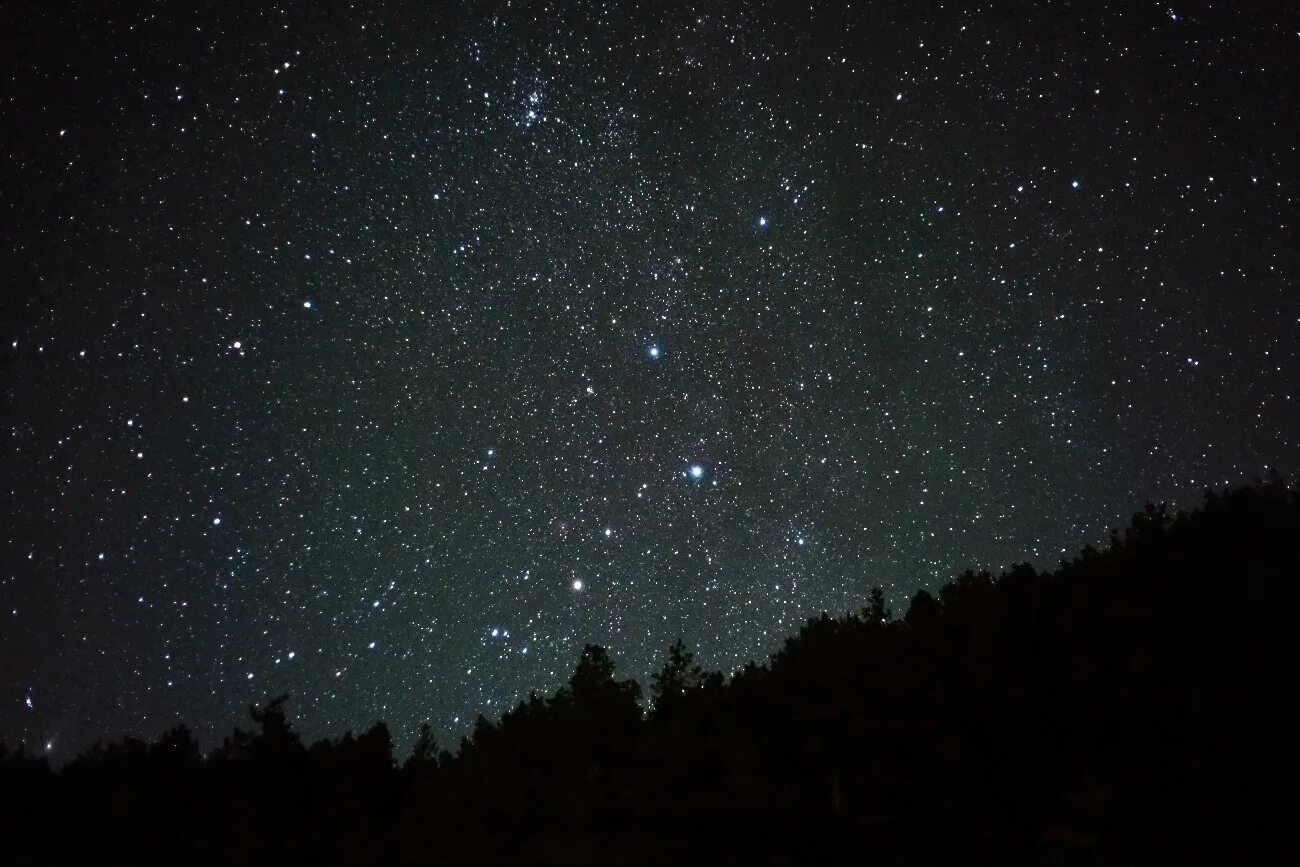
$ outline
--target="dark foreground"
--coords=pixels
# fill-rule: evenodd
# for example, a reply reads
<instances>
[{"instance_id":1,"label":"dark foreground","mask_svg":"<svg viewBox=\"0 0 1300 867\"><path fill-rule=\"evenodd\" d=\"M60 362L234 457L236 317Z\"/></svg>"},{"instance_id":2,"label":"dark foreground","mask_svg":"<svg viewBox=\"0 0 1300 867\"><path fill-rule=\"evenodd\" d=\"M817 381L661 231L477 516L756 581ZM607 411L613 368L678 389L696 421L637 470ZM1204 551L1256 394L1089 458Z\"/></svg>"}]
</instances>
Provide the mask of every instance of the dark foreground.
<instances>
[{"instance_id":1,"label":"dark foreground","mask_svg":"<svg viewBox=\"0 0 1300 867\"><path fill-rule=\"evenodd\" d=\"M617 679L605 651L589 646L565 690L521 704L496 725L483 720L454 756L426 740L399 766L386 727L307 746L292 732L282 701L254 711L254 730L236 732L206 758L184 728L151 743L130 739L97 747L55 774L42 760L0 752L0 861L12 863L288 865L441 864L943 864L1172 865L1288 863L1296 849L1292 794L1300 780L1295 713L1300 622L1300 491L1278 481L1208 498L1196 513L1171 517L1149 506L1105 552L1089 550L1051 575L1021 567L1001 576L965 573L933 597L920 592L903 619L895 621L874 592L860 614L812 621L765 666L750 666L729 682L700 670L679 644L650 686L651 714L642 714L638 684Z\"/></svg>"}]
</instances>

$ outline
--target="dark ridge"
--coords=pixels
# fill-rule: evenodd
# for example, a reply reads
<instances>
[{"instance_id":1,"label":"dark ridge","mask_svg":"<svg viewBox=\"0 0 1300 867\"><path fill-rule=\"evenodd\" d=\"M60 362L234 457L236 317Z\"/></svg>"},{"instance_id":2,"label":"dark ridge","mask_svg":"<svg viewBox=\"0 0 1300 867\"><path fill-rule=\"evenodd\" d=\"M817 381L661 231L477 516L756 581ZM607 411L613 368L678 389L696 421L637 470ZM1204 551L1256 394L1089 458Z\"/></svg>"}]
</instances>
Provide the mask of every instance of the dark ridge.
<instances>
[{"instance_id":1,"label":"dark ridge","mask_svg":"<svg viewBox=\"0 0 1300 867\"><path fill-rule=\"evenodd\" d=\"M689 648L674 644L643 705L639 684L619 679L606 651L589 645L566 686L549 699L534 695L494 723L482 718L455 754L438 748L428 730L400 765L386 725L308 745L294 732L284 697L252 711L253 730L237 730L207 757L184 727L150 743L130 738L94 747L56 773L42 759L0 749L0 806L7 863L363 865L482 864L1039 864L1072 865L1296 863L1290 792L1299 777L1295 717L1300 490L1276 477L1255 486L1213 494L1190 515L1149 504L1103 553L1089 548L1052 574L1020 566L1000 575L965 572L934 595L920 591L899 620L874 590L860 613L811 620L766 665L751 664L729 681L696 665Z\"/></svg>"}]
</instances>

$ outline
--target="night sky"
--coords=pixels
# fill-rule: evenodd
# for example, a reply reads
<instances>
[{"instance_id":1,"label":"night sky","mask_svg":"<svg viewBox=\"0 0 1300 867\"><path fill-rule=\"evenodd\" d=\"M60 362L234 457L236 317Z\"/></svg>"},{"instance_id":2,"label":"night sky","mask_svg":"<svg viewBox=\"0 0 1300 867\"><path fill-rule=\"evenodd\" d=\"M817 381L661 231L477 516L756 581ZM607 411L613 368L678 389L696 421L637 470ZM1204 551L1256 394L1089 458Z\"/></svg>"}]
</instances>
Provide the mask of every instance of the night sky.
<instances>
[{"instance_id":1,"label":"night sky","mask_svg":"<svg viewBox=\"0 0 1300 867\"><path fill-rule=\"evenodd\" d=\"M0 594L0 740L64 759L96 738L156 734L183 720L210 743L246 719L248 705L288 691L299 726L312 738L388 720L401 747L426 719L446 735L564 681L585 642L601 643L642 683L680 634L708 667L729 671L767 654L808 615L861 608L870 585L882 584L895 608L967 567L1054 563L1107 535L1148 498L1193 504L1202 489L1300 467L1300 159L1300 16L1284 2L788 3L397 3L210 4L21 4L0 14L0 302L3 318L4 531Z\"/></svg>"}]
</instances>

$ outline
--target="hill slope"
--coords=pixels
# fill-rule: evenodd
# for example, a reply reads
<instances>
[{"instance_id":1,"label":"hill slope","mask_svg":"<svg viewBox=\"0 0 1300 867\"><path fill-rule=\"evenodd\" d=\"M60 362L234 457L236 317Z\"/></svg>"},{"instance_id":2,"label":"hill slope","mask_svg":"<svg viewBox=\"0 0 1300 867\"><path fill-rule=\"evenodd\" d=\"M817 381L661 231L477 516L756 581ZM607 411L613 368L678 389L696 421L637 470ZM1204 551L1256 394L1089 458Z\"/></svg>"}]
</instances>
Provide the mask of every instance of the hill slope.
<instances>
[{"instance_id":1,"label":"hill slope","mask_svg":"<svg viewBox=\"0 0 1300 867\"><path fill-rule=\"evenodd\" d=\"M383 723L360 735L305 746L289 726L282 701L254 711L255 731L238 731L207 758L183 729L150 744L130 739L94 749L56 775L40 760L0 753L0 806L10 823L4 846L19 864L91 858L100 863L323 864L807 864L825 858L875 864L1190 864L1283 862L1295 847L1286 806L1300 767L1291 705L1297 683L1300 492L1276 481L1215 495L1189 516L1149 506L1104 553L1089 549L1051 575L1020 566L1001 576L966 572L933 596L919 592L902 620L894 620L875 594L860 614L811 621L764 666L751 665L730 680L701 671L680 643L650 686L652 712L643 715L638 684L619 680L603 649L588 647L567 687L548 699L534 696L493 724L483 719L455 756L425 740L399 768Z\"/></svg>"}]
</instances>

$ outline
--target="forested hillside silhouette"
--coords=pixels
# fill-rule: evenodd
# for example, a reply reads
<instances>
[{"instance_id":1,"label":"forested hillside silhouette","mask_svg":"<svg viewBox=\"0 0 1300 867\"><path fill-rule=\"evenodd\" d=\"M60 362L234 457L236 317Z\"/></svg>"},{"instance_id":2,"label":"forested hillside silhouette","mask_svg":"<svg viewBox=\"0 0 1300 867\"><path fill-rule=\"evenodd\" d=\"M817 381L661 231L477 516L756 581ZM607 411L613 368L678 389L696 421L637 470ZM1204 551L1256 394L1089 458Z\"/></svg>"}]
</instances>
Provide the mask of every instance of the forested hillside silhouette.
<instances>
[{"instance_id":1,"label":"forested hillside silhouette","mask_svg":"<svg viewBox=\"0 0 1300 867\"><path fill-rule=\"evenodd\" d=\"M533 695L494 723L482 718L454 752L439 749L428 729L399 763L386 725L308 745L293 731L285 698L252 709L252 729L236 731L206 756L184 727L149 743L131 738L94 747L55 773L42 758L0 750L0 860L18 864L411 865L941 864L1170 865L1286 863L1295 852L1294 789L1300 780L1295 710L1300 634L1300 489L1275 477L1250 487L1212 494L1190 515L1149 504L1103 552L1089 548L1051 574L1020 565L999 576L967 571L933 595L919 591L902 617L894 618L877 588L857 613L811 620L764 665L751 664L730 679L703 670L679 641L644 695L636 681L620 679L605 649L587 646L566 686L549 698Z\"/></svg>"}]
</instances>

